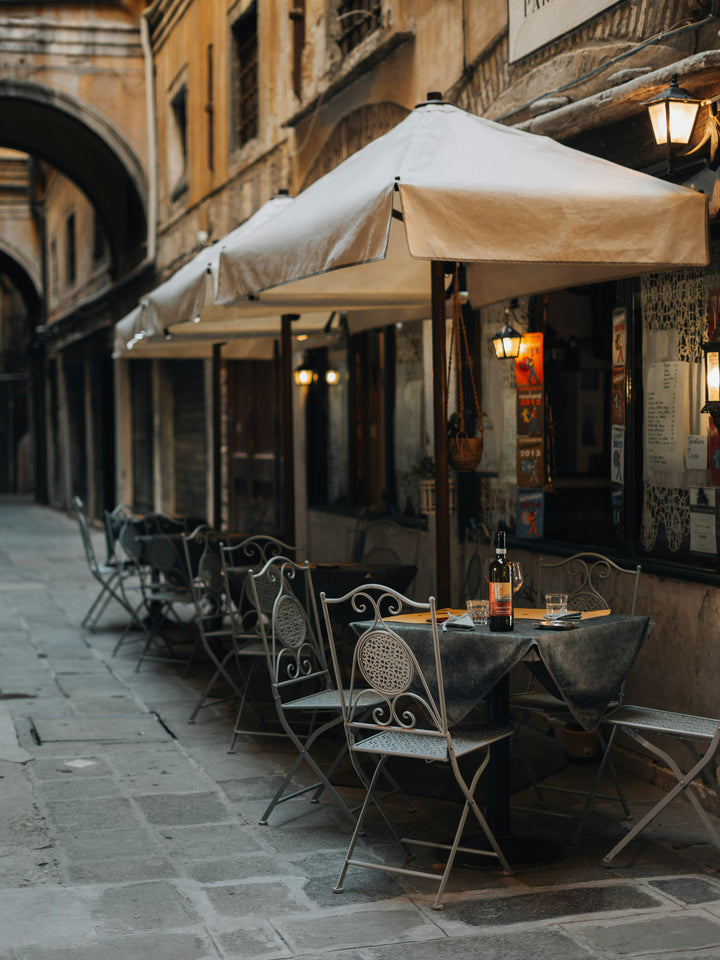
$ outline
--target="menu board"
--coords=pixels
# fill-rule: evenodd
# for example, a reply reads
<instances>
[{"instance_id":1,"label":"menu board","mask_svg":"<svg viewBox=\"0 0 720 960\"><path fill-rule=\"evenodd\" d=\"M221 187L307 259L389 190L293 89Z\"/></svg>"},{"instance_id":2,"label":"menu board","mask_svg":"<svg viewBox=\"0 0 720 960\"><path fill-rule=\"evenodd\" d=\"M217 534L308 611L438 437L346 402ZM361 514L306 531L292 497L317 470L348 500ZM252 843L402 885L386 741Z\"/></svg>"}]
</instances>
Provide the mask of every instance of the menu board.
<instances>
[{"instance_id":1,"label":"menu board","mask_svg":"<svg viewBox=\"0 0 720 960\"><path fill-rule=\"evenodd\" d=\"M681 361L670 361L651 364L648 371L645 401L645 453L647 467L657 470L684 470L684 457L686 429L686 413L689 403L689 365Z\"/></svg>"}]
</instances>

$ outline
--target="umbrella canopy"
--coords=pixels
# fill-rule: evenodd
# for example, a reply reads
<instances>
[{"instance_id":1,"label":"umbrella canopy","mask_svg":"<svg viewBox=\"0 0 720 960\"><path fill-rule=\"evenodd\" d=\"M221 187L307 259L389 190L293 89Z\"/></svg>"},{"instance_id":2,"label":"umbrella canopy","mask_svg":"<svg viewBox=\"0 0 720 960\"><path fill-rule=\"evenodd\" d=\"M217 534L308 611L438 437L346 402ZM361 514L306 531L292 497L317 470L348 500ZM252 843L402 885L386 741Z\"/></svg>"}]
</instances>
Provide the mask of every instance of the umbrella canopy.
<instances>
[{"instance_id":1,"label":"umbrella canopy","mask_svg":"<svg viewBox=\"0 0 720 960\"><path fill-rule=\"evenodd\" d=\"M514 296L708 262L706 196L563 146L548 138L504 126L438 101L420 105L393 129L364 147L295 198L277 218L247 237L226 238L219 255L218 303L229 303L254 295L267 304L300 310L327 306L342 309L429 304L430 275L422 260L461 261L468 263L468 285L474 307Z\"/></svg>"},{"instance_id":2,"label":"umbrella canopy","mask_svg":"<svg viewBox=\"0 0 720 960\"><path fill-rule=\"evenodd\" d=\"M277 217L247 237L223 244L219 257L218 304L256 304L299 312L324 306L336 309L387 307L424 308L433 318L434 424L436 483L436 572L438 601L450 603L448 460L445 420L445 299L443 262L466 262L470 300L475 307L514 296L709 262L706 196L583 153L546 138L492 122L440 101L423 103L387 133L368 144L301 193Z\"/></svg>"}]
</instances>

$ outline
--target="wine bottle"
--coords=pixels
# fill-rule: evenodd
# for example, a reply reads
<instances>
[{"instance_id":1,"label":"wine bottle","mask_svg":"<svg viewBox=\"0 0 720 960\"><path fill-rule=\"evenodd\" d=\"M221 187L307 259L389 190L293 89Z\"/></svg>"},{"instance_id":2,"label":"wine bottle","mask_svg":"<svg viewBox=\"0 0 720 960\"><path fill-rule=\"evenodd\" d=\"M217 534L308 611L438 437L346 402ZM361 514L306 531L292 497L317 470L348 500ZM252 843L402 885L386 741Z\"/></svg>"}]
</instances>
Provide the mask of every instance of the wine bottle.
<instances>
[{"instance_id":1,"label":"wine bottle","mask_svg":"<svg viewBox=\"0 0 720 960\"><path fill-rule=\"evenodd\" d=\"M512 631L514 626L513 610L512 565L506 556L506 536L504 531L498 531L496 535L495 551L496 555L494 560L490 564L488 573L489 593L489 613L488 622L490 630L499 632Z\"/></svg>"}]
</instances>

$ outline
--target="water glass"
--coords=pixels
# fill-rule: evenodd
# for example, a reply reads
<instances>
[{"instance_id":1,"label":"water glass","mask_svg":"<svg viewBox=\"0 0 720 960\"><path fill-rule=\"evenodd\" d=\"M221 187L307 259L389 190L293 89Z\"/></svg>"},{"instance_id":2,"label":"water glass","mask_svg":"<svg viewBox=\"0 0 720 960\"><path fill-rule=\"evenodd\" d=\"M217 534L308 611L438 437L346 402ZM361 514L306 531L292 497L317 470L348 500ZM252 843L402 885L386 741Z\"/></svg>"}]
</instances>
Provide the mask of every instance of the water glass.
<instances>
[{"instance_id":1,"label":"water glass","mask_svg":"<svg viewBox=\"0 0 720 960\"><path fill-rule=\"evenodd\" d=\"M546 594L545 598L546 604L546 618L551 619L567 613L568 595L564 593L555 593L551 594Z\"/></svg>"},{"instance_id":2,"label":"water glass","mask_svg":"<svg viewBox=\"0 0 720 960\"><path fill-rule=\"evenodd\" d=\"M489 601L473 599L466 602L467 610L474 624L483 625L487 625L489 610Z\"/></svg>"}]
</instances>

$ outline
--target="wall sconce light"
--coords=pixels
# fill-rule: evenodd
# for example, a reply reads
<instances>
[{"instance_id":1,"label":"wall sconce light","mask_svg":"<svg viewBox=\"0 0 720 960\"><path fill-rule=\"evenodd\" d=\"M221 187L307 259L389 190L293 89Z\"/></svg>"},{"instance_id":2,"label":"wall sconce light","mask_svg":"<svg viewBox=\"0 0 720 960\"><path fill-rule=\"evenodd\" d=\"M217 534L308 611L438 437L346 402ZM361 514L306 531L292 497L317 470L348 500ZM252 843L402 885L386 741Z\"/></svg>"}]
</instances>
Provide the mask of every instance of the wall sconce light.
<instances>
[{"instance_id":1,"label":"wall sconce light","mask_svg":"<svg viewBox=\"0 0 720 960\"><path fill-rule=\"evenodd\" d=\"M293 375L295 382L298 386L309 386L316 378L315 372L310 368L301 363L295 370Z\"/></svg>"},{"instance_id":2,"label":"wall sconce light","mask_svg":"<svg viewBox=\"0 0 720 960\"><path fill-rule=\"evenodd\" d=\"M340 374L338 370L332 369L328 369L325 373L325 380L328 385L335 385L339 384L340 380Z\"/></svg>"},{"instance_id":3,"label":"wall sconce light","mask_svg":"<svg viewBox=\"0 0 720 960\"><path fill-rule=\"evenodd\" d=\"M687 144L691 137L701 100L692 98L687 90L679 86L678 75L674 74L671 79L670 86L651 100L645 102L652 126L654 136L657 146L667 144L667 154L668 172L673 170L672 144Z\"/></svg>"},{"instance_id":4,"label":"wall sconce light","mask_svg":"<svg viewBox=\"0 0 720 960\"><path fill-rule=\"evenodd\" d=\"M492 339L493 346L498 359L516 358L519 353L522 334L520 333L509 324L511 319L517 322L515 317L514 310L518 304L517 299L512 299L510 303L510 307L506 307L504 311L505 324L496 334Z\"/></svg>"},{"instance_id":5,"label":"wall sconce light","mask_svg":"<svg viewBox=\"0 0 720 960\"><path fill-rule=\"evenodd\" d=\"M716 427L720 430L720 340L714 339L702 344L704 358L705 404L700 411L704 413L709 413Z\"/></svg>"}]
</instances>

